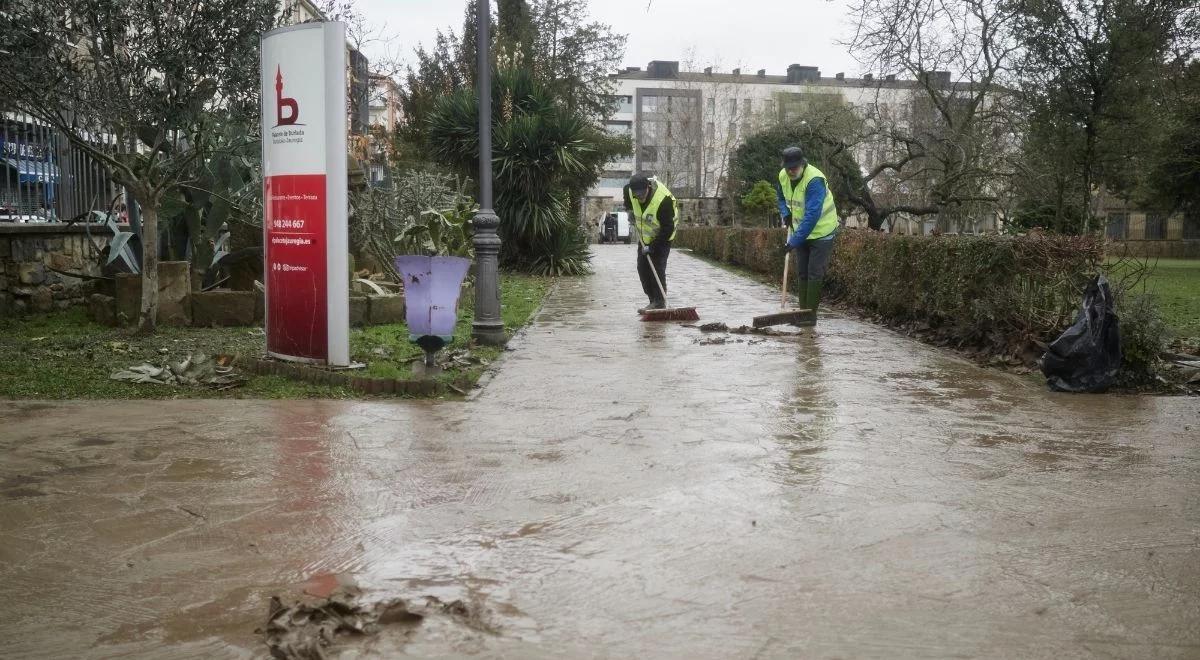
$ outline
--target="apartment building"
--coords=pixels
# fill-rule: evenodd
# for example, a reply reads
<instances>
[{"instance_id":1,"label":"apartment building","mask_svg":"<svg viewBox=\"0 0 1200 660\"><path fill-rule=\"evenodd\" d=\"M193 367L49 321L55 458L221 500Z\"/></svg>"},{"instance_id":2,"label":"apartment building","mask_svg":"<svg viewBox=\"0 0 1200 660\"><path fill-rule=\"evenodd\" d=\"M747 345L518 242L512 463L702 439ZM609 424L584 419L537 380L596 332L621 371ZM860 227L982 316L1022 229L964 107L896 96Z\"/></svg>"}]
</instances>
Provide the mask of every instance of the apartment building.
<instances>
[{"instance_id":1,"label":"apartment building","mask_svg":"<svg viewBox=\"0 0 1200 660\"><path fill-rule=\"evenodd\" d=\"M633 66L611 76L616 84L613 114L603 124L609 133L631 136L635 147L631 156L611 162L590 194L585 215L619 205L622 187L634 171L652 172L682 198L721 198L733 152L749 135L776 121L804 121L806 109L815 101L840 100L865 118L901 118L909 116L923 92L917 81L870 75L847 77L843 72L827 77L816 67L791 63L783 74L769 74L767 70L716 72L710 67L700 71L681 71L678 61L651 61L645 70ZM884 157L884 151L864 143L855 155L866 168ZM933 72L936 83L950 85L949 72Z\"/></svg>"}]
</instances>

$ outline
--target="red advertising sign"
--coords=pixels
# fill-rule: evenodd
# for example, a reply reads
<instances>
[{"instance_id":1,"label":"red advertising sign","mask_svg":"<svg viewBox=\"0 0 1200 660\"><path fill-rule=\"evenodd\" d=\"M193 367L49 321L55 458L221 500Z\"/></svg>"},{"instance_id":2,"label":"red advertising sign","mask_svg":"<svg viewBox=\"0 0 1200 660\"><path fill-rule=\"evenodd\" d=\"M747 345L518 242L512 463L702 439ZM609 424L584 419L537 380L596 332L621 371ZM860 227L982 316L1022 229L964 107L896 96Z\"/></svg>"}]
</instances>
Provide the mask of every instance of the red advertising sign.
<instances>
[{"instance_id":1,"label":"red advertising sign","mask_svg":"<svg viewBox=\"0 0 1200 660\"><path fill-rule=\"evenodd\" d=\"M272 293L268 300L267 314L271 321L267 342L268 351L272 353L328 360L327 312L325 302L327 298L325 175L276 175L265 179L266 273L266 286Z\"/></svg>"},{"instance_id":2,"label":"red advertising sign","mask_svg":"<svg viewBox=\"0 0 1200 660\"><path fill-rule=\"evenodd\" d=\"M347 225L345 24L333 22L292 25L263 35L261 64L266 314L267 351L272 355L283 359L339 365L349 365L349 278Z\"/></svg>"}]
</instances>

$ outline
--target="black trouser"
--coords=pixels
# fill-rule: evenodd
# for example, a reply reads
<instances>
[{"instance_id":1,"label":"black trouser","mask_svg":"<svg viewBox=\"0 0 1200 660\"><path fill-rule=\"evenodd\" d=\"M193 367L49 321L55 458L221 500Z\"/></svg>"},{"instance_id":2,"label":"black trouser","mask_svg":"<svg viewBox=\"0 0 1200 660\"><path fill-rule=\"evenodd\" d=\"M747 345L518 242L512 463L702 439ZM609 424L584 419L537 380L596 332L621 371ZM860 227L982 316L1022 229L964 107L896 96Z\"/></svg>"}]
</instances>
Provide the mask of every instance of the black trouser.
<instances>
[{"instance_id":1,"label":"black trouser","mask_svg":"<svg viewBox=\"0 0 1200 660\"><path fill-rule=\"evenodd\" d=\"M816 310L819 306L823 284L823 280L827 271L836 239L822 240L806 240L803 245L794 251L797 281L797 295L801 308Z\"/></svg>"},{"instance_id":2,"label":"black trouser","mask_svg":"<svg viewBox=\"0 0 1200 660\"><path fill-rule=\"evenodd\" d=\"M665 304L664 296L659 290L646 257L641 252L641 245L637 252L637 267L643 290L652 304ZM670 243L650 245L650 259L653 263L663 287L663 291L667 289L666 268L670 250Z\"/></svg>"},{"instance_id":3,"label":"black trouser","mask_svg":"<svg viewBox=\"0 0 1200 660\"><path fill-rule=\"evenodd\" d=\"M795 271L799 280L822 280L826 274L831 257L835 239L823 240L806 240L803 245L794 251L795 261Z\"/></svg>"}]
</instances>

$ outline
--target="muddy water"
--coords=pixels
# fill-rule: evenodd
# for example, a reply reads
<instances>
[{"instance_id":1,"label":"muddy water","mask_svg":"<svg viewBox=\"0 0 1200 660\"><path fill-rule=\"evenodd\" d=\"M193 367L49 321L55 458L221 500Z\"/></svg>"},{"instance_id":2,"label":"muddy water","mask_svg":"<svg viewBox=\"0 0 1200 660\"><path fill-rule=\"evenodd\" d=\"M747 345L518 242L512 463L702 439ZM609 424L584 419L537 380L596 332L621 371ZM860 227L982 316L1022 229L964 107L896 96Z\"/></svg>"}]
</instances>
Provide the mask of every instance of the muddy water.
<instances>
[{"instance_id":1,"label":"muddy water","mask_svg":"<svg viewBox=\"0 0 1200 660\"><path fill-rule=\"evenodd\" d=\"M0 412L0 657L262 657L266 648L254 631L265 622L269 596L319 596L353 583L370 599L464 601L479 619L431 614L415 629L388 629L365 641L338 646L345 656L510 657L1200 657L1200 420L1195 399L1049 395L1036 381L986 371L867 324L829 315L815 331L784 338L739 336L714 344L694 328L639 323L633 310L642 303L630 247L598 248L595 277L563 282L485 390L468 403L206 402L4 404ZM778 306L773 292L676 253L669 267L674 303L697 305L703 320L739 325Z\"/></svg>"}]
</instances>

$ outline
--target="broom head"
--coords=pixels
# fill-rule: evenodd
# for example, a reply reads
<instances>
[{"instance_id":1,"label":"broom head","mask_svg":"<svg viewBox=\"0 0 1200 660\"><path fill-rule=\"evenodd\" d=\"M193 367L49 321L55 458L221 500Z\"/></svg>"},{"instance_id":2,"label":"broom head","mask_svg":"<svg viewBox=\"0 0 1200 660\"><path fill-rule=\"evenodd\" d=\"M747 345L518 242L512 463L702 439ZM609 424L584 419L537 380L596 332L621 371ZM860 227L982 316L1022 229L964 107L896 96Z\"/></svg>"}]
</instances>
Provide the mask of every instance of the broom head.
<instances>
[{"instance_id":1,"label":"broom head","mask_svg":"<svg viewBox=\"0 0 1200 660\"><path fill-rule=\"evenodd\" d=\"M806 309L797 309L754 317L752 323L753 327L760 328L789 323L804 326L808 326L815 325L816 316L814 310Z\"/></svg>"},{"instance_id":2,"label":"broom head","mask_svg":"<svg viewBox=\"0 0 1200 660\"><path fill-rule=\"evenodd\" d=\"M684 308L669 308L642 311L641 321L695 321L700 319L695 307L686 307Z\"/></svg>"}]
</instances>

